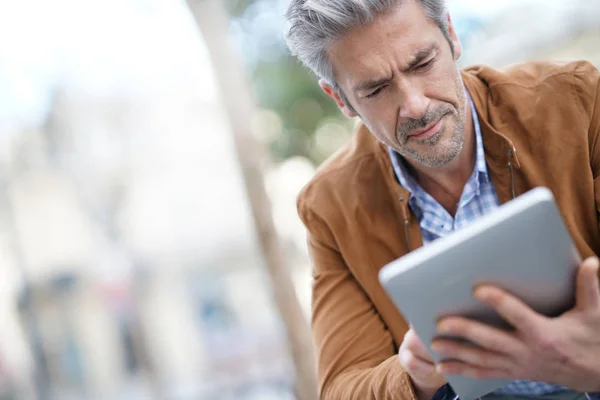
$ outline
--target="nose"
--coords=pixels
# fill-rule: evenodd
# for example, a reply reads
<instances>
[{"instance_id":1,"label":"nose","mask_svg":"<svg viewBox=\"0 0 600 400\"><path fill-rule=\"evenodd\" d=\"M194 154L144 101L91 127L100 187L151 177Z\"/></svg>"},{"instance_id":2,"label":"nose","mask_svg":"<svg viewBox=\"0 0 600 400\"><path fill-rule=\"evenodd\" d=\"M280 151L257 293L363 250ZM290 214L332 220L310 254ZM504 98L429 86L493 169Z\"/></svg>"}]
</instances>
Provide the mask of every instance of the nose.
<instances>
[{"instance_id":1,"label":"nose","mask_svg":"<svg viewBox=\"0 0 600 400\"><path fill-rule=\"evenodd\" d=\"M415 86L406 82L400 90L402 99L399 115L401 119L419 119L425 114L430 104L431 100L423 94L422 90Z\"/></svg>"}]
</instances>

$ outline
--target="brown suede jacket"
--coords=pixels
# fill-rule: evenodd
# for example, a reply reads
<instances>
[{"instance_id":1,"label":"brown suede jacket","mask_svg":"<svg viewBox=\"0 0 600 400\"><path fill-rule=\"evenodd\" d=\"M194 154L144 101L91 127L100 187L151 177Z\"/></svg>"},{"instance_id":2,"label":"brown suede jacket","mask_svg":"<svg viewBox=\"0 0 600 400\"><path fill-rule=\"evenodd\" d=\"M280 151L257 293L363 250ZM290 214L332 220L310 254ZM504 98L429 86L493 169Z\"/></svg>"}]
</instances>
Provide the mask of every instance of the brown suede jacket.
<instances>
[{"instance_id":1,"label":"brown suede jacket","mask_svg":"<svg viewBox=\"0 0 600 400\"><path fill-rule=\"evenodd\" d=\"M422 245L419 224L408 206L409 193L396 180L387 149L361 124L350 142L322 166L298 197L298 212L309 232L308 239L313 268L312 329L317 353L321 399L341 400L354 399L367 400L416 399L409 376L402 369L396 353L408 328L405 320L378 283L378 272L383 266ZM588 62L567 64L529 63L498 70L478 65L462 71L464 83L472 97L479 117L488 167L500 201L504 203L534 187L545 186L552 190L571 235L583 258L600 253L600 234L598 218L600 201L600 72Z\"/></svg>"}]
</instances>

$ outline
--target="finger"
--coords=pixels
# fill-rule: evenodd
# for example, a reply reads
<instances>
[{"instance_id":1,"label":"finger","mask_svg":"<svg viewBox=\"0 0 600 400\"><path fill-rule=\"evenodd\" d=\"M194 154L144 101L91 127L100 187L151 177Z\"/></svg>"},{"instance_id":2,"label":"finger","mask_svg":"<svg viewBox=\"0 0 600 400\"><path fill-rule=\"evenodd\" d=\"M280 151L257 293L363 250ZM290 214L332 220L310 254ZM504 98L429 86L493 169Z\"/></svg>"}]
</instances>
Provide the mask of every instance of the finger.
<instances>
[{"instance_id":1,"label":"finger","mask_svg":"<svg viewBox=\"0 0 600 400\"><path fill-rule=\"evenodd\" d=\"M454 340L442 339L436 339L432 346L433 350L446 358L455 361L459 361L469 365L489 369L501 369L505 370L510 369L512 364L510 359L506 355L493 352L471 344L458 342Z\"/></svg>"},{"instance_id":2,"label":"finger","mask_svg":"<svg viewBox=\"0 0 600 400\"><path fill-rule=\"evenodd\" d=\"M427 377L438 372L437 371L435 364L422 359L417 356L413 353L409 351L405 350L406 351L400 351L399 356L400 362L405 371L406 371L412 376L423 377Z\"/></svg>"},{"instance_id":3,"label":"finger","mask_svg":"<svg viewBox=\"0 0 600 400\"><path fill-rule=\"evenodd\" d=\"M576 297L577 307L583 309L600 308L600 285L598 280L599 262L596 256L585 260L579 269L577 277L576 290Z\"/></svg>"},{"instance_id":4,"label":"finger","mask_svg":"<svg viewBox=\"0 0 600 400\"><path fill-rule=\"evenodd\" d=\"M510 332L505 331L480 322L461 317L449 317L441 320L438 324L438 334L446 336L456 336L476 344L485 349L502 354L513 355L520 353L523 349L523 344L515 335Z\"/></svg>"},{"instance_id":5,"label":"finger","mask_svg":"<svg viewBox=\"0 0 600 400\"><path fill-rule=\"evenodd\" d=\"M501 369L491 369L476 367L457 361L446 361L438 364L438 370L446 375L459 375L479 380L484 379L514 379L508 371Z\"/></svg>"},{"instance_id":6,"label":"finger","mask_svg":"<svg viewBox=\"0 0 600 400\"><path fill-rule=\"evenodd\" d=\"M420 358L429 362L434 363L426 347L422 342L414 330L410 329L406 334L404 340L403 345L410 351L415 354Z\"/></svg>"},{"instance_id":7,"label":"finger","mask_svg":"<svg viewBox=\"0 0 600 400\"><path fill-rule=\"evenodd\" d=\"M494 309L502 318L520 332L529 333L543 333L544 324L547 320L547 318L536 312L520 300L500 289L490 286L481 286L476 289L474 295L478 300Z\"/></svg>"}]
</instances>

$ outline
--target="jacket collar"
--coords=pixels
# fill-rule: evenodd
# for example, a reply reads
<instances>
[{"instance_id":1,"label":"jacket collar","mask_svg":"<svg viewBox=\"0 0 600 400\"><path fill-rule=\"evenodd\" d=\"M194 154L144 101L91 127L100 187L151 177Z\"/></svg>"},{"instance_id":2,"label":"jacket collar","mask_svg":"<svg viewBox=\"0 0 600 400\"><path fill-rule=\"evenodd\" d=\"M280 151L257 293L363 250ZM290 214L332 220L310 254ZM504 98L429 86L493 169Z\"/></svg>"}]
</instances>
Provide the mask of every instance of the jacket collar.
<instances>
[{"instance_id":1,"label":"jacket collar","mask_svg":"<svg viewBox=\"0 0 600 400\"><path fill-rule=\"evenodd\" d=\"M506 166L510 161L514 167L519 168L521 167L516 149L513 142L507 137L493 127L490 123L490 106L489 108L490 94L489 88L485 83L471 72L476 72L476 69L470 69L462 72L463 81L473 100L479 119L485 150L489 160Z\"/></svg>"}]
</instances>

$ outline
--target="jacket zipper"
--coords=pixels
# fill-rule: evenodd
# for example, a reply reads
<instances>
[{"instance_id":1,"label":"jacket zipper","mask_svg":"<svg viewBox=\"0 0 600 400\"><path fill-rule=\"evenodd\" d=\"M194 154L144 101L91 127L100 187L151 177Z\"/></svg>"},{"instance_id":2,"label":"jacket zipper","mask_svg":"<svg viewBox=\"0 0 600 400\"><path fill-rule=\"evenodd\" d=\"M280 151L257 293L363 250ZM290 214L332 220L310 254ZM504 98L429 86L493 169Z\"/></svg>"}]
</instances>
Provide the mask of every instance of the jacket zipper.
<instances>
[{"instance_id":1,"label":"jacket zipper","mask_svg":"<svg viewBox=\"0 0 600 400\"><path fill-rule=\"evenodd\" d=\"M516 154L516 148L513 147L508 149L509 160L507 165L508 165L509 170L510 174L510 183L512 199L516 198L515 188L514 177L514 168L512 162L512 160Z\"/></svg>"},{"instance_id":2,"label":"jacket zipper","mask_svg":"<svg viewBox=\"0 0 600 400\"><path fill-rule=\"evenodd\" d=\"M405 201L404 195L403 197L402 195L399 199L402 204L402 210L404 221L405 240L409 252L413 250L412 249L410 242L409 233L409 227L410 223L407 217L404 203ZM408 205L407 203L406 208Z\"/></svg>"}]
</instances>

